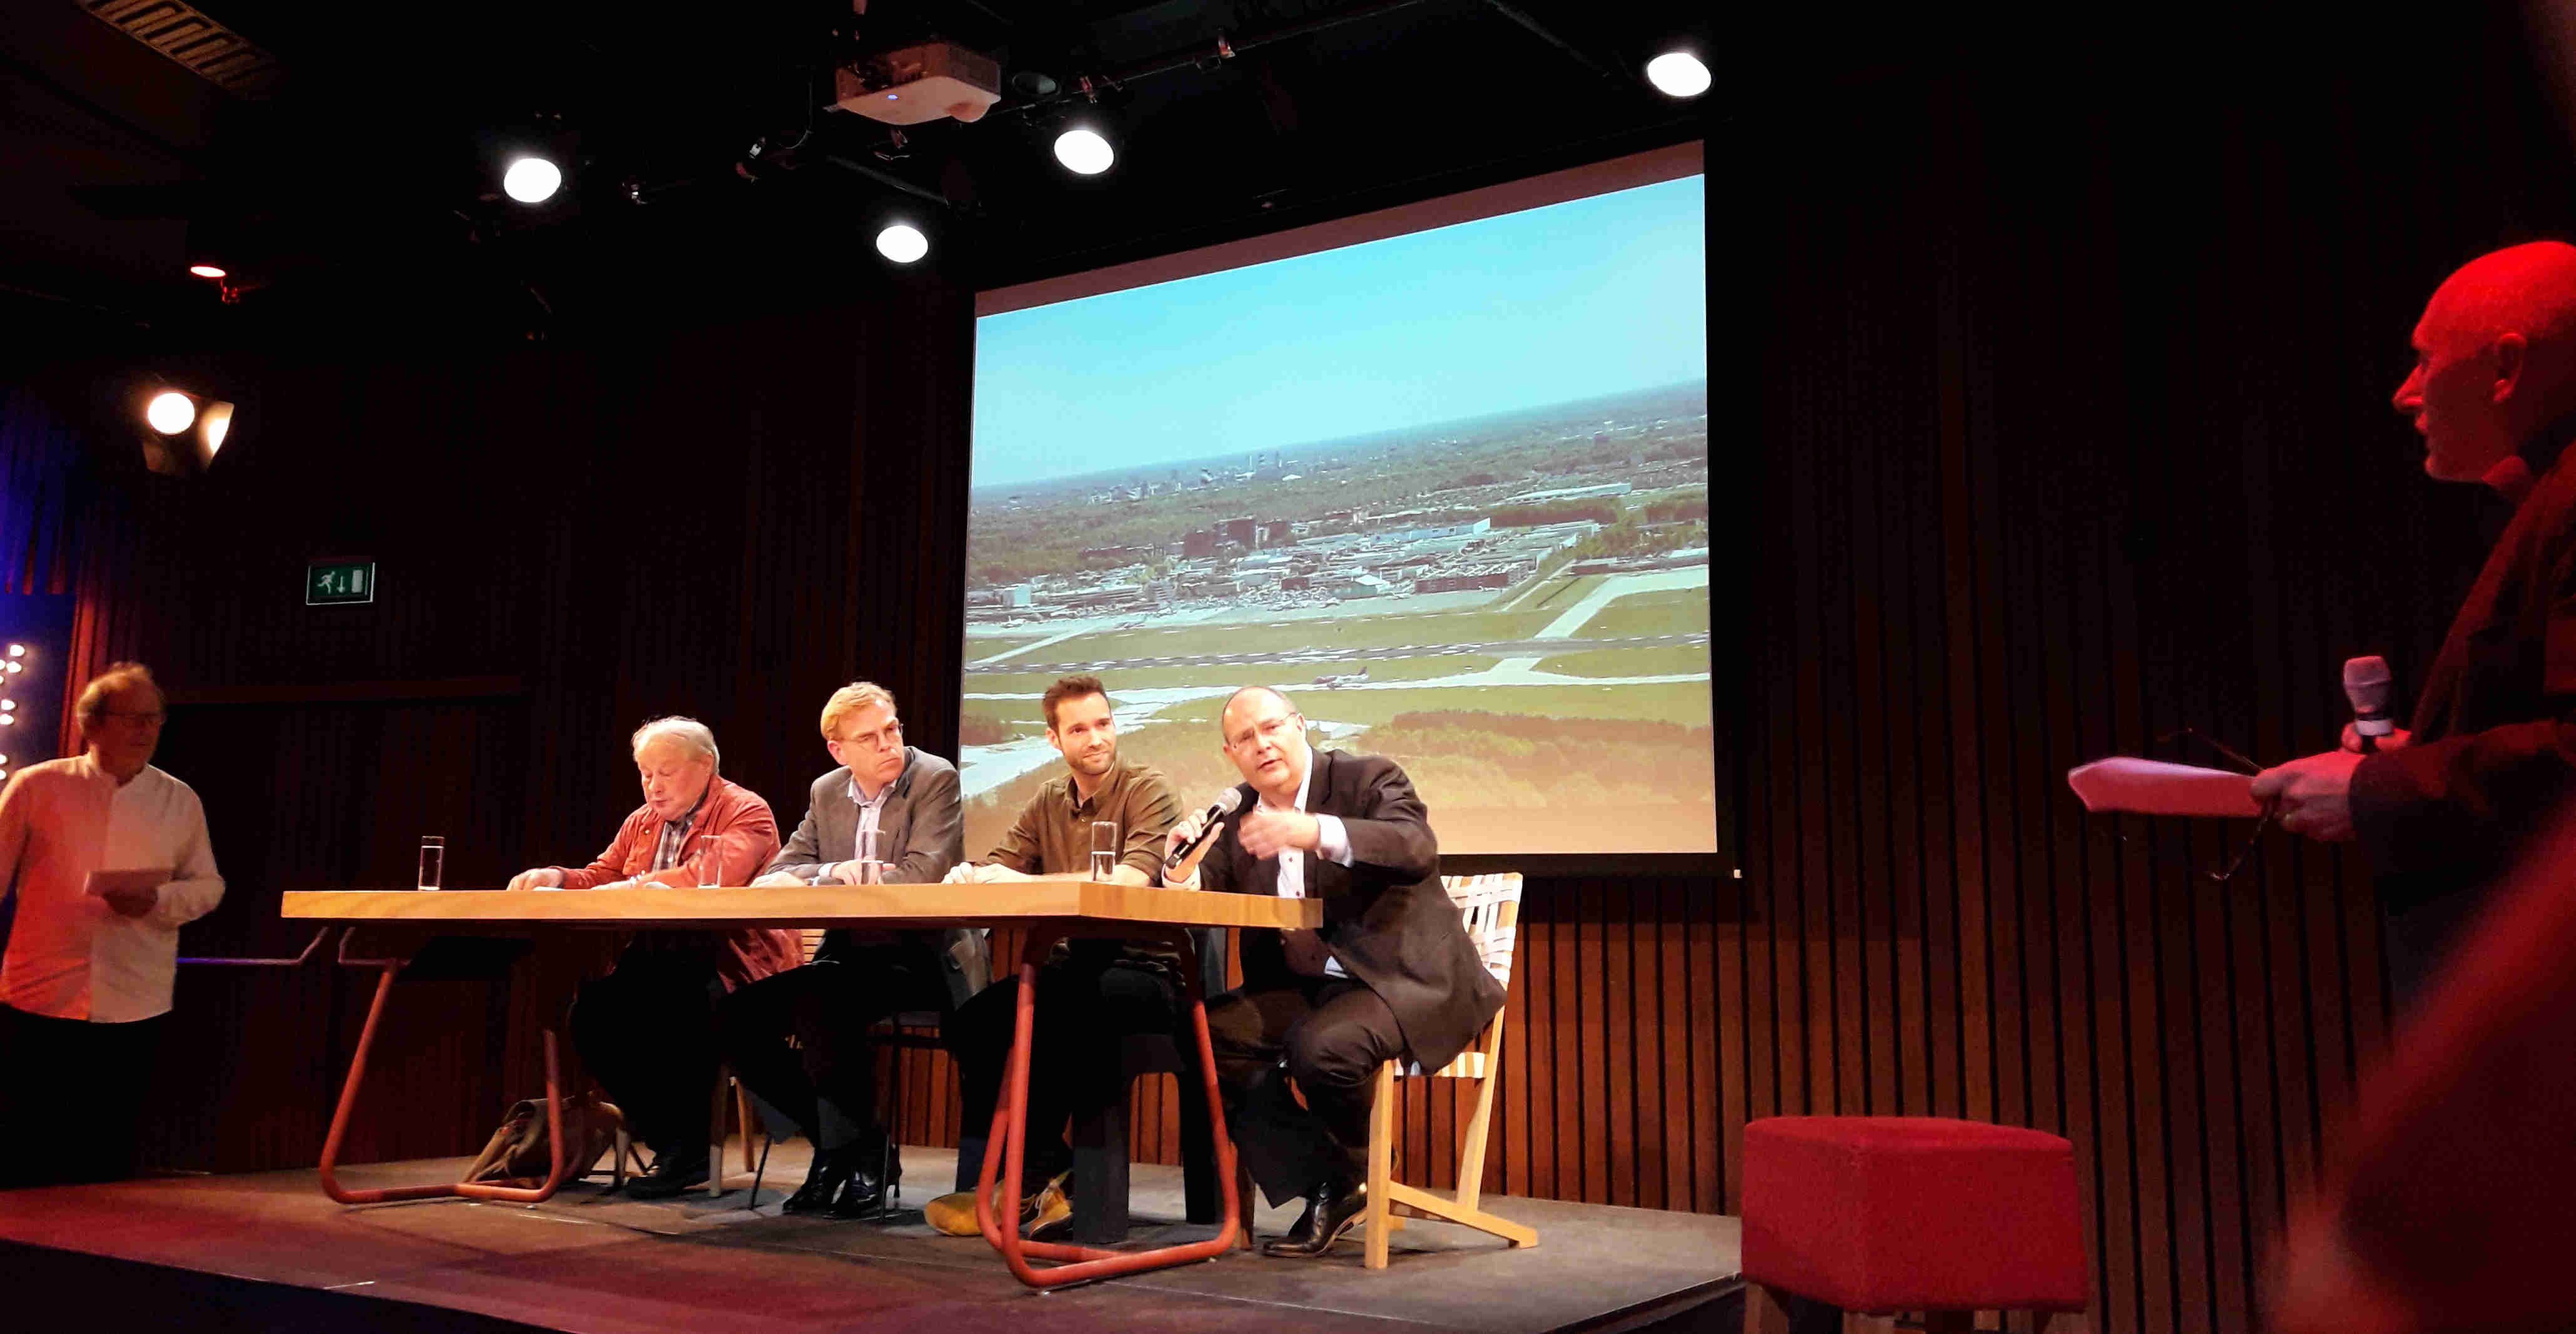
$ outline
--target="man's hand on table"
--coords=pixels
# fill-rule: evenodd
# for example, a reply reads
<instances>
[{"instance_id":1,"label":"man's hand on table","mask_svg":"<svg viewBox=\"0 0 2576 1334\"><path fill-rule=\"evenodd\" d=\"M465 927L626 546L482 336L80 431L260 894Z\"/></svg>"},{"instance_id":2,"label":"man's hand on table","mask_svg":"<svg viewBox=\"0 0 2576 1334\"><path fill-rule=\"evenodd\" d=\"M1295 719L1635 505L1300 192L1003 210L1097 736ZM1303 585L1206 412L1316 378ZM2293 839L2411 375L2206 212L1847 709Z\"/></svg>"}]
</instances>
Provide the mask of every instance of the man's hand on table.
<instances>
[{"instance_id":1,"label":"man's hand on table","mask_svg":"<svg viewBox=\"0 0 2576 1334\"><path fill-rule=\"evenodd\" d=\"M524 870L513 877L504 888L508 891L538 890L560 888L563 880L561 871L555 868L547 867Z\"/></svg>"},{"instance_id":2,"label":"man's hand on table","mask_svg":"<svg viewBox=\"0 0 2576 1334\"><path fill-rule=\"evenodd\" d=\"M981 864L961 863L951 869L943 879L943 883L989 883L1030 880L1036 878L999 863L987 863Z\"/></svg>"},{"instance_id":3,"label":"man's hand on table","mask_svg":"<svg viewBox=\"0 0 2576 1334\"><path fill-rule=\"evenodd\" d=\"M800 888L807 887L803 880L792 874L784 872L772 872L757 877L750 883L752 888Z\"/></svg>"}]
</instances>

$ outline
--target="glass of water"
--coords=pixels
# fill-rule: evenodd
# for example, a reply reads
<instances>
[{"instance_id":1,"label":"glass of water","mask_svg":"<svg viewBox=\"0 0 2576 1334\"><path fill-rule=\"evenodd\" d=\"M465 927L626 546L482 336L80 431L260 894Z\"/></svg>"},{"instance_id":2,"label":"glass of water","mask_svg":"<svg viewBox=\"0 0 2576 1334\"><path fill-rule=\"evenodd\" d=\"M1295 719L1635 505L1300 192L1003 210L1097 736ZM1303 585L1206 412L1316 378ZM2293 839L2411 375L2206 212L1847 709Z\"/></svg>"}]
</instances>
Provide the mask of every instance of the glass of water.
<instances>
[{"instance_id":1,"label":"glass of water","mask_svg":"<svg viewBox=\"0 0 2576 1334\"><path fill-rule=\"evenodd\" d=\"M695 859L696 881L700 888L722 888L720 855L711 841L701 847Z\"/></svg>"},{"instance_id":2,"label":"glass of water","mask_svg":"<svg viewBox=\"0 0 2576 1334\"><path fill-rule=\"evenodd\" d=\"M1093 882L1107 882L1112 880L1120 858L1119 827L1115 821L1094 821L1091 826L1091 842L1089 877Z\"/></svg>"},{"instance_id":3,"label":"glass of water","mask_svg":"<svg viewBox=\"0 0 2576 1334\"><path fill-rule=\"evenodd\" d=\"M857 842L857 883L864 885L884 884L884 864L879 855L879 830L869 829L860 832Z\"/></svg>"},{"instance_id":4,"label":"glass of water","mask_svg":"<svg viewBox=\"0 0 2576 1334\"><path fill-rule=\"evenodd\" d=\"M428 835L421 838L418 868L417 888L424 891L435 891L441 889L443 872L444 842L443 836Z\"/></svg>"}]
</instances>

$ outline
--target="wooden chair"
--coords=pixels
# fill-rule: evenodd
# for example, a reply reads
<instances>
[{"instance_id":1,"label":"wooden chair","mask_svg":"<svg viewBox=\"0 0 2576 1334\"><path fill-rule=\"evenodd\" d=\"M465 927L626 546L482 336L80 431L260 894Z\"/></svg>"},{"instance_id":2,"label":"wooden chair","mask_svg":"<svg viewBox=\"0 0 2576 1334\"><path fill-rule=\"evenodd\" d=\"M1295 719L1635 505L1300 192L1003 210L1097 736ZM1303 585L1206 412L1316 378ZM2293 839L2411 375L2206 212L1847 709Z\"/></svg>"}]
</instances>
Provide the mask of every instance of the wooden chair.
<instances>
[{"instance_id":1,"label":"wooden chair","mask_svg":"<svg viewBox=\"0 0 2576 1334\"><path fill-rule=\"evenodd\" d=\"M1399 1070L1399 1061L1387 1061L1376 1071L1368 1161L1368 1200L1363 1218L1364 1264L1372 1270L1387 1267L1389 1236L1410 1216L1457 1223L1506 1239L1515 1248L1537 1245L1536 1230L1482 1211L1480 1191L1500 1065L1505 1011L1498 1010L1473 1045L1440 1070L1425 1073L1416 1063ZM1399 1075L1477 1080L1476 1100L1460 1145L1455 1195L1447 1196L1392 1180L1392 1162L1398 1122L1397 1080ZM1523 881L1517 872L1444 878L1445 888L1460 910L1468 936L1497 982L1508 983Z\"/></svg>"}]
</instances>

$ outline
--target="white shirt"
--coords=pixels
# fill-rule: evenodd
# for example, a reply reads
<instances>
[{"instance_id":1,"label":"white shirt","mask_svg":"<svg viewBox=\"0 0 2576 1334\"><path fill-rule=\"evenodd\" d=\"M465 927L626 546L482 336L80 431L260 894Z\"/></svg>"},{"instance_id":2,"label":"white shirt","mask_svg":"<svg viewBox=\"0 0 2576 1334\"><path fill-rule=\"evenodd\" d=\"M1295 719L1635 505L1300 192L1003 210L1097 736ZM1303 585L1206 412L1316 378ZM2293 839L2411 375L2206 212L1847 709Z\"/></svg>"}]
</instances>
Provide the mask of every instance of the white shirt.
<instances>
[{"instance_id":1,"label":"white shirt","mask_svg":"<svg viewBox=\"0 0 2576 1334\"><path fill-rule=\"evenodd\" d=\"M201 804L189 785L150 765L122 787L86 754L17 770L0 793L0 871L18 902L5 956L0 958L0 1003L37 1015L102 1022L130 1022L170 1010L179 928L217 906L225 888L212 855ZM155 907L142 917L127 918L87 891L91 872L149 868L166 872Z\"/></svg>"}]
</instances>

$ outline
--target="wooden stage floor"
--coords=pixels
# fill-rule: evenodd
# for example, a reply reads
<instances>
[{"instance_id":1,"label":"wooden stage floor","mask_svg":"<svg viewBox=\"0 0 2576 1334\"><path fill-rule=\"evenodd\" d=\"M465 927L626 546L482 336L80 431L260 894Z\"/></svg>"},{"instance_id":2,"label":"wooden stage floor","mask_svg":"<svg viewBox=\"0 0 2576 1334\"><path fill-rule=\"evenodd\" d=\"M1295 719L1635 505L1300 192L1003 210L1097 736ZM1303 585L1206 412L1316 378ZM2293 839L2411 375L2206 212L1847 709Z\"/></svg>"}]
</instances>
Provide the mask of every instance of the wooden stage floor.
<instances>
[{"instance_id":1,"label":"wooden stage floor","mask_svg":"<svg viewBox=\"0 0 2576 1334\"><path fill-rule=\"evenodd\" d=\"M0 1192L0 1284L11 1292L64 1294L86 1329L166 1328L174 1317L196 1330L645 1331L937 1330L940 1334L1083 1330L1538 1334L1733 1330L1740 1318L1736 1219L1497 1197L1488 1207L1540 1229L1540 1246L1512 1252L1495 1239L1444 1224L1415 1222L1396 1235L1390 1269L1366 1271L1353 1238L1322 1261L1272 1260L1238 1252L1219 1260L1041 1295L1019 1285L982 1239L941 1237L920 1222L919 1204L952 1179L951 1151L906 1149L905 1214L880 1223L775 1216L807 1165L804 1143L791 1140L773 1152L755 1213L746 1208L750 1174L736 1174L730 1195L648 1203L625 1200L597 1176L536 1207L443 1200L344 1209L323 1197L310 1170ZM1135 1242L1159 1244L1212 1231L1168 1221L1182 1216L1179 1170L1139 1164L1133 1171ZM461 1159L343 1168L343 1183L357 1187L451 1179ZM1294 1210L1263 1210L1264 1235L1285 1230Z\"/></svg>"}]
</instances>

